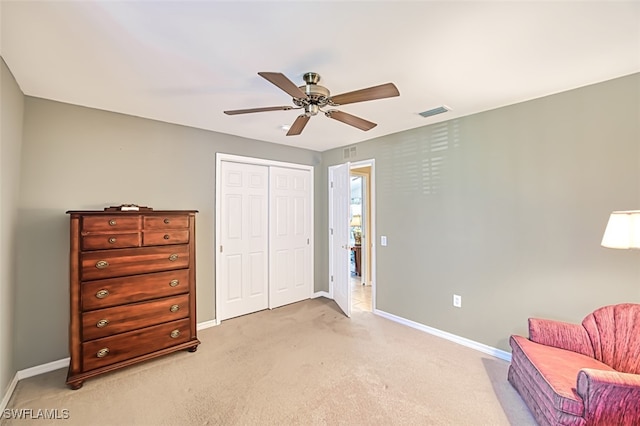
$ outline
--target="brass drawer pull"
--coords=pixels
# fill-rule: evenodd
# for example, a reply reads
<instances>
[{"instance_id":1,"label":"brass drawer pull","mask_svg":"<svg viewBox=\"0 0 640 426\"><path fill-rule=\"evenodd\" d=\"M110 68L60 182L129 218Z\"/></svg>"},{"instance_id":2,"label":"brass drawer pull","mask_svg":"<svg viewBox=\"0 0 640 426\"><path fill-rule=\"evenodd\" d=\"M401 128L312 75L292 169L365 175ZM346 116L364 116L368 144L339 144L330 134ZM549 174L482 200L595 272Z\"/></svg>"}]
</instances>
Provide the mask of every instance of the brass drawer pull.
<instances>
[{"instance_id":1,"label":"brass drawer pull","mask_svg":"<svg viewBox=\"0 0 640 426\"><path fill-rule=\"evenodd\" d=\"M166 224L169 224L170 222L171 221L167 218L165 218L163 222Z\"/></svg>"},{"instance_id":2,"label":"brass drawer pull","mask_svg":"<svg viewBox=\"0 0 640 426\"><path fill-rule=\"evenodd\" d=\"M111 226L115 226L117 223L115 219L111 219L110 221L109 219L109 225Z\"/></svg>"},{"instance_id":3,"label":"brass drawer pull","mask_svg":"<svg viewBox=\"0 0 640 426\"><path fill-rule=\"evenodd\" d=\"M108 262L104 260L99 260L101 261L96 262L95 267L99 269L103 269L108 267L109 265L109 263Z\"/></svg>"},{"instance_id":4,"label":"brass drawer pull","mask_svg":"<svg viewBox=\"0 0 640 426\"><path fill-rule=\"evenodd\" d=\"M102 348L104 349L100 349L96 354L96 355L98 358L102 358L106 356L109 352L109 349L107 348Z\"/></svg>"},{"instance_id":5,"label":"brass drawer pull","mask_svg":"<svg viewBox=\"0 0 640 426\"><path fill-rule=\"evenodd\" d=\"M96 327L98 328L102 328L109 324L109 321L106 319L102 319L96 323Z\"/></svg>"},{"instance_id":6,"label":"brass drawer pull","mask_svg":"<svg viewBox=\"0 0 640 426\"><path fill-rule=\"evenodd\" d=\"M169 240L170 239L170 235L169 234L165 234L163 238L166 240Z\"/></svg>"},{"instance_id":7,"label":"brass drawer pull","mask_svg":"<svg viewBox=\"0 0 640 426\"><path fill-rule=\"evenodd\" d=\"M179 257L178 254L174 254L176 253L172 254L171 254L168 259L171 261L176 261L178 258Z\"/></svg>"},{"instance_id":8,"label":"brass drawer pull","mask_svg":"<svg viewBox=\"0 0 640 426\"><path fill-rule=\"evenodd\" d=\"M116 243L117 239L114 237L110 237L108 240L109 243L112 244Z\"/></svg>"},{"instance_id":9,"label":"brass drawer pull","mask_svg":"<svg viewBox=\"0 0 640 426\"><path fill-rule=\"evenodd\" d=\"M95 296L96 296L96 298L102 299L108 296L109 295L109 291L105 289L102 289L98 291Z\"/></svg>"},{"instance_id":10,"label":"brass drawer pull","mask_svg":"<svg viewBox=\"0 0 640 426\"><path fill-rule=\"evenodd\" d=\"M179 305L175 304L173 305L171 305L170 310L172 312L177 312L179 309Z\"/></svg>"},{"instance_id":11,"label":"brass drawer pull","mask_svg":"<svg viewBox=\"0 0 640 426\"><path fill-rule=\"evenodd\" d=\"M179 285L179 280L175 279L173 280L171 280L169 284L171 287L175 287Z\"/></svg>"},{"instance_id":12,"label":"brass drawer pull","mask_svg":"<svg viewBox=\"0 0 640 426\"><path fill-rule=\"evenodd\" d=\"M176 329L177 330L173 330L170 334L170 337L175 339L176 338L180 336L180 331Z\"/></svg>"}]
</instances>

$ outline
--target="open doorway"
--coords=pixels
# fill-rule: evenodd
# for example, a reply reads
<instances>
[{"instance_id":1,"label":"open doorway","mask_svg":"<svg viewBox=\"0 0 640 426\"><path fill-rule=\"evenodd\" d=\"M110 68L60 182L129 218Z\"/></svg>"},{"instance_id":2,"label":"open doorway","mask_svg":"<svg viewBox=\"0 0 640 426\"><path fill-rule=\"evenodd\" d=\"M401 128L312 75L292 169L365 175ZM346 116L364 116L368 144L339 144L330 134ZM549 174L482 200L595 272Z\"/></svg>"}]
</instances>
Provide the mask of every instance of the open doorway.
<instances>
[{"instance_id":1,"label":"open doorway","mask_svg":"<svg viewBox=\"0 0 640 426\"><path fill-rule=\"evenodd\" d=\"M373 232L372 173L372 161L366 161L350 164L350 206L349 241L350 249L350 289L352 293L352 310L373 311L373 255L374 245Z\"/></svg>"},{"instance_id":2,"label":"open doorway","mask_svg":"<svg viewBox=\"0 0 640 426\"><path fill-rule=\"evenodd\" d=\"M352 307L357 311L376 311L376 269L375 190L375 160L371 159L355 163L344 163L328 167L329 200L328 204L329 246L329 281L330 295L347 317L351 316ZM360 218L354 218L355 214L352 214L351 191L351 175L363 177L361 181L362 193L359 207L355 207L356 203L353 203L353 213L360 212ZM366 303L353 307L354 291L358 291L358 299L362 300L361 296L366 296ZM351 268L356 268L354 256L359 251L358 266L360 275L354 274L352 282ZM354 235L354 227L358 228L358 233ZM360 244L356 245L356 238L360 240Z\"/></svg>"}]
</instances>

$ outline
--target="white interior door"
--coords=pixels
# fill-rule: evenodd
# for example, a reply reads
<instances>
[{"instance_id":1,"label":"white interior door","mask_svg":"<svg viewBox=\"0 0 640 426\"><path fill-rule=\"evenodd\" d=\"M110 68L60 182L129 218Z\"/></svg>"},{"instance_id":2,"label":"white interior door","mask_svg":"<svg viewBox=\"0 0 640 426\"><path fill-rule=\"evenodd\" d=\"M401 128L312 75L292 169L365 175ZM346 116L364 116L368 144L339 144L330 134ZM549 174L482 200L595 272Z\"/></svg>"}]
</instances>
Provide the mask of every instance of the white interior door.
<instances>
[{"instance_id":1,"label":"white interior door","mask_svg":"<svg viewBox=\"0 0 640 426\"><path fill-rule=\"evenodd\" d=\"M351 296L349 274L349 258L350 254L349 241L350 193L350 165L346 164L335 166L329 168L329 216L330 238L330 275L333 297L338 305L347 316L351 317Z\"/></svg>"},{"instance_id":2,"label":"white interior door","mask_svg":"<svg viewBox=\"0 0 640 426\"><path fill-rule=\"evenodd\" d=\"M269 277L269 307L274 308L310 298L312 290L311 254L310 243L311 226L310 213L310 171L278 167L270 167L270 252L271 265Z\"/></svg>"},{"instance_id":3,"label":"white interior door","mask_svg":"<svg viewBox=\"0 0 640 426\"><path fill-rule=\"evenodd\" d=\"M218 319L222 320L265 309L268 305L268 168L264 166L221 161L220 214L220 261L219 288Z\"/></svg>"}]
</instances>

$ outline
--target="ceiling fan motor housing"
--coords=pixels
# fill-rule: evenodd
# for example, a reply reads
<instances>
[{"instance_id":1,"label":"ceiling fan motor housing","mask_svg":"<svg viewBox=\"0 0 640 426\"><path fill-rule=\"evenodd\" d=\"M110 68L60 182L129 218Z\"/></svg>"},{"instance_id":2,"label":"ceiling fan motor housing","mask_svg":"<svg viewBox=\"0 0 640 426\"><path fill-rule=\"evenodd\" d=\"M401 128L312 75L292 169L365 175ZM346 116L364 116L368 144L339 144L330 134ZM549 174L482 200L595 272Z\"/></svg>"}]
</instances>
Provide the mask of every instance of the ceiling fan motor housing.
<instances>
[{"instance_id":1,"label":"ceiling fan motor housing","mask_svg":"<svg viewBox=\"0 0 640 426\"><path fill-rule=\"evenodd\" d=\"M303 86L299 86L299 89L304 92L307 96L306 98L293 98L293 103L300 107L305 107L305 112L309 115L315 115L319 112L319 108L326 106L329 102L330 92L326 87L317 84L320 80L320 75L313 72L309 72L304 74L303 78L306 84Z\"/></svg>"}]
</instances>

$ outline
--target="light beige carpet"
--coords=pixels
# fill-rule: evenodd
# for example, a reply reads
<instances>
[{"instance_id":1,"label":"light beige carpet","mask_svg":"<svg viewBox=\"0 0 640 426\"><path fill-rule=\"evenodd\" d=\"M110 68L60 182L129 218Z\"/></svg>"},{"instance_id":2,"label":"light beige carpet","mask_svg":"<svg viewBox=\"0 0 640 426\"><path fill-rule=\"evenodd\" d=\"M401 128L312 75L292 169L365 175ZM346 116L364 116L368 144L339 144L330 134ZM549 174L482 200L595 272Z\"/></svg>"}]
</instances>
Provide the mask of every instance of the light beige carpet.
<instances>
[{"instance_id":1,"label":"light beige carpet","mask_svg":"<svg viewBox=\"0 0 640 426\"><path fill-rule=\"evenodd\" d=\"M1 425L42 425L51 423L63 425L471 425L536 425L523 402L506 380L508 363L479 352L393 322L368 312L356 311L350 319L343 316L333 301L320 298L221 322L219 326L200 331L199 336L202 343L196 353L181 352L88 380L80 390L72 391L65 386L66 368L23 380L17 386L6 409L49 409L68 410L70 419L54 421L2 419Z\"/></svg>"}]
</instances>

